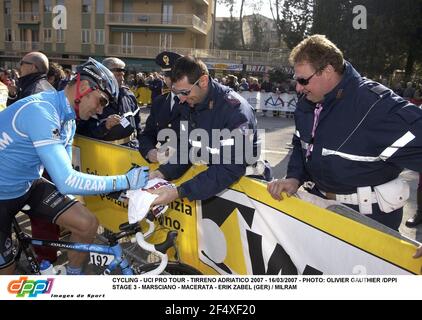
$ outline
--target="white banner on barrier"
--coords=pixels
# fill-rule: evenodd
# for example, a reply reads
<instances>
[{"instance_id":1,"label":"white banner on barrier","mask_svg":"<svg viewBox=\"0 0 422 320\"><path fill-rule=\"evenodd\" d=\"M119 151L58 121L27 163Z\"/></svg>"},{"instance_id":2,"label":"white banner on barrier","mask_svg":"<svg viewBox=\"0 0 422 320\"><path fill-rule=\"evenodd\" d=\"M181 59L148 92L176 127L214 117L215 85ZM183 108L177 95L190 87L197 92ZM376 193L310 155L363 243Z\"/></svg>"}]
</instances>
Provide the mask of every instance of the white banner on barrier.
<instances>
[{"instance_id":1,"label":"white banner on barrier","mask_svg":"<svg viewBox=\"0 0 422 320\"><path fill-rule=\"evenodd\" d=\"M286 112L294 112L296 108L297 101L297 97L296 93L276 93L256 92L252 92L246 91L240 93L251 105L256 110L268 110Z\"/></svg>"},{"instance_id":2,"label":"white banner on barrier","mask_svg":"<svg viewBox=\"0 0 422 320\"><path fill-rule=\"evenodd\" d=\"M198 208L198 235L200 259L221 274L266 274L343 275L409 275L409 272L387 261L356 247L314 227L250 198L243 193L232 190L226 190L217 197L202 203Z\"/></svg>"}]
</instances>

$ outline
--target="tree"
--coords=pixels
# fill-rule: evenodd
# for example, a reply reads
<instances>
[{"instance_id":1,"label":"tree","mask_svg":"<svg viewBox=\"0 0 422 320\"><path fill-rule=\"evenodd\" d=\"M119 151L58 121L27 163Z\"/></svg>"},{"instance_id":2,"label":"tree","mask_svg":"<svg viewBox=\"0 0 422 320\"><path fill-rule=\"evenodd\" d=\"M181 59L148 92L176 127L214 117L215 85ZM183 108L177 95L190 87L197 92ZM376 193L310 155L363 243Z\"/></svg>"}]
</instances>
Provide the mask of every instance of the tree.
<instances>
[{"instance_id":1,"label":"tree","mask_svg":"<svg viewBox=\"0 0 422 320\"><path fill-rule=\"evenodd\" d=\"M232 16L222 22L221 28L221 32L218 36L218 40L220 49L227 50L240 50L241 46L240 40L238 36L239 32L239 23Z\"/></svg>"},{"instance_id":2,"label":"tree","mask_svg":"<svg viewBox=\"0 0 422 320\"><path fill-rule=\"evenodd\" d=\"M360 72L371 77L376 77L380 75L390 74L396 69L405 69L407 78L409 78L417 62L422 60L422 32L418 29L422 24L422 0L405 0L401 1L387 0L315 0L314 8L312 33L320 33L325 35L342 49L346 58L353 63ZM353 8L357 5L363 5L368 13L367 20L367 29L354 29L353 22L354 17ZM335 20L335 28L332 27Z\"/></svg>"},{"instance_id":3,"label":"tree","mask_svg":"<svg viewBox=\"0 0 422 320\"><path fill-rule=\"evenodd\" d=\"M264 33L269 31L270 30L265 30L263 25L262 24L258 14L253 14L251 23L252 27L252 40L249 46L251 50L258 51L268 51L269 49L269 43L265 39Z\"/></svg>"},{"instance_id":4,"label":"tree","mask_svg":"<svg viewBox=\"0 0 422 320\"><path fill-rule=\"evenodd\" d=\"M306 36L309 34L312 26L313 18L312 14L313 10L313 0L268 0L270 4L270 8L278 33L279 44L281 47L281 40L284 40L288 47L292 48Z\"/></svg>"}]
</instances>

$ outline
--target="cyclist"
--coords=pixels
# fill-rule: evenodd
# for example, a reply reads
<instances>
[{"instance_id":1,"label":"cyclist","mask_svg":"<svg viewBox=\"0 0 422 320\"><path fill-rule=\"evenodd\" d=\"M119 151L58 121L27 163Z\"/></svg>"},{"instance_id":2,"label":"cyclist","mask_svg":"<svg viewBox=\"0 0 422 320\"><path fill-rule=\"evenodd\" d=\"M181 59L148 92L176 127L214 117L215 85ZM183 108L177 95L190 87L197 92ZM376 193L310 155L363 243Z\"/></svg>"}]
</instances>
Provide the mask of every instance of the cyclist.
<instances>
[{"instance_id":1,"label":"cyclist","mask_svg":"<svg viewBox=\"0 0 422 320\"><path fill-rule=\"evenodd\" d=\"M44 92L27 97L11 105L0 114L0 162L2 166L0 173L0 274L11 274L15 271L11 247L11 218L26 205L30 207L29 214L43 218L66 228L72 232L71 241L91 243L97 231L98 223L96 217L74 198L67 195L76 194L84 195L106 193L128 189L138 189L144 186L148 179L148 171L145 167L133 168L124 175L110 176L98 176L81 173L74 170L71 164L71 148L75 131L75 118L86 120L96 113L100 114L110 101L117 101L119 89L116 79L111 72L100 63L91 58L87 62L77 67L77 74L61 92ZM87 253L69 252L68 274L79 274ZM44 167L48 171L54 183L53 184L40 177Z\"/></svg>"}]
</instances>

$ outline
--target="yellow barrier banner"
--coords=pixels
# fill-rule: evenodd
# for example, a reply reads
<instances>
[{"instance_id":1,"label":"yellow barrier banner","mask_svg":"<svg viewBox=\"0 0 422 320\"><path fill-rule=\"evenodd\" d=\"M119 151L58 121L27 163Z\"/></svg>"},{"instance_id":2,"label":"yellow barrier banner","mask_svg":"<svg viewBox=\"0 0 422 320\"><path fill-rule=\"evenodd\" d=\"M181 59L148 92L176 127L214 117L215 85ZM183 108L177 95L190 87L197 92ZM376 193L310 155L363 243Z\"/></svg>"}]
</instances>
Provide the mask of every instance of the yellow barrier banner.
<instances>
[{"instance_id":1,"label":"yellow barrier banner","mask_svg":"<svg viewBox=\"0 0 422 320\"><path fill-rule=\"evenodd\" d=\"M205 274L315 274L358 275L377 274L382 275L421 274L422 259L412 259L415 249L415 243L363 216L352 212L337 213L327 210L293 197L278 201L271 198L264 183L244 177L227 190L206 201L177 200L170 204L169 209L162 219L162 229L178 230L177 242L181 261L198 269ZM86 173L101 175L122 174L129 170L132 164L149 165L136 150L78 136L74 143L73 163L75 168ZM103 195L85 197L85 201L89 209L95 213L104 227L117 232L119 224L127 221L127 205ZM205 167L193 167L184 176L174 182L178 185L203 171ZM162 240L163 234L158 234L151 242Z\"/></svg>"}]
</instances>

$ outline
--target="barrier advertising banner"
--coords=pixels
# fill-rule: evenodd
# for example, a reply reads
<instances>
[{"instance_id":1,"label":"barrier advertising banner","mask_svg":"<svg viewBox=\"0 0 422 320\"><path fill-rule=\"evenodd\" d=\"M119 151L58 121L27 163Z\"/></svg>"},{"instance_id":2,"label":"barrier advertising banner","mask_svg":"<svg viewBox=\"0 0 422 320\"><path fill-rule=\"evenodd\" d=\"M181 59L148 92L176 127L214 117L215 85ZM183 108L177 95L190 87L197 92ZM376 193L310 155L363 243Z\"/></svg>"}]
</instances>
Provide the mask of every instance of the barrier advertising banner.
<instances>
[{"instance_id":1,"label":"barrier advertising banner","mask_svg":"<svg viewBox=\"0 0 422 320\"><path fill-rule=\"evenodd\" d=\"M343 214L330 211L293 197L280 201L273 200L266 189L266 185L253 179L243 178L229 189L205 201L190 202L186 199L173 202L161 222L163 227L179 231L177 241L181 260L208 275L216 274L293 275L388 275L421 274L422 259L413 259L415 243L395 232L385 230L372 220L358 214ZM147 165L136 150L78 136L75 140L74 166L87 173L103 175L121 174L127 171L133 163ZM119 225L127 220L127 205L103 195L83 197L89 209L96 214L103 226L116 231ZM206 168L194 166L175 184L183 183ZM158 241L162 235L157 234L152 242Z\"/></svg>"},{"instance_id":2,"label":"barrier advertising banner","mask_svg":"<svg viewBox=\"0 0 422 320\"><path fill-rule=\"evenodd\" d=\"M253 92L246 91L239 93L257 110L268 110L286 112L294 112L296 108L297 101L297 97L296 93L275 93Z\"/></svg>"}]
</instances>

